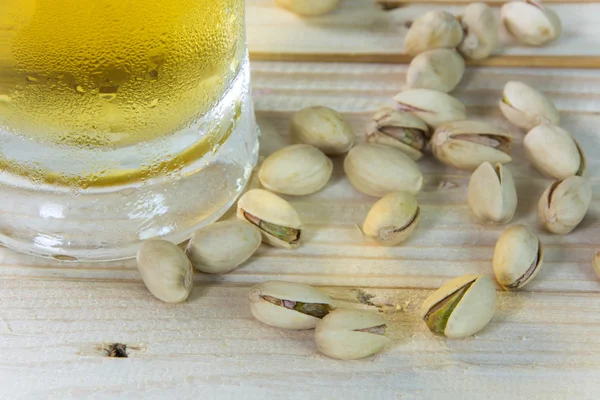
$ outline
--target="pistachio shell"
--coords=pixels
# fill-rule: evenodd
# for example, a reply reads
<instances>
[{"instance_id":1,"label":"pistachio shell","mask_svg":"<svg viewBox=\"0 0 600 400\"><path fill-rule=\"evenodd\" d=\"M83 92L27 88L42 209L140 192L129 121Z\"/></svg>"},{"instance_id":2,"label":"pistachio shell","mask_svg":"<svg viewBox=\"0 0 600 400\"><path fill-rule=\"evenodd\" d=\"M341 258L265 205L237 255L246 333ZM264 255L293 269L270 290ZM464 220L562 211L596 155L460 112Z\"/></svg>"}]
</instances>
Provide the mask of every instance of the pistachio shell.
<instances>
[{"instance_id":1,"label":"pistachio shell","mask_svg":"<svg viewBox=\"0 0 600 400\"><path fill-rule=\"evenodd\" d=\"M328 13L334 10L339 4L340 0L275 0L276 4L281 7L302 16L316 16Z\"/></svg>"},{"instance_id":2,"label":"pistachio shell","mask_svg":"<svg viewBox=\"0 0 600 400\"><path fill-rule=\"evenodd\" d=\"M397 103L397 108L402 111L410 112L418 116L430 126L435 128L446 122L462 120L466 119L466 109L463 103L448 94L429 89L408 89L396 95L394 99Z\"/></svg>"},{"instance_id":3,"label":"pistachio shell","mask_svg":"<svg viewBox=\"0 0 600 400\"><path fill-rule=\"evenodd\" d=\"M253 189L244 194L239 200L237 214L238 218L257 226L261 231L264 242L276 247L287 248L296 248L300 245L301 231L301 222L296 211L287 201L268 191L261 189Z\"/></svg>"},{"instance_id":4,"label":"pistachio shell","mask_svg":"<svg viewBox=\"0 0 600 400\"><path fill-rule=\"evenodd\" d=\"M465 36L458 48L459 52L466 58L471 59L478 60L487 58L493 52L497 45L498 41L499 24L496 16L492 8L483 3L471 3L466 8L461 20L462 25L465 32Z\"/></svg>"},{"instance_id":5,"label":"pistachio shell","mask_svg":"<svg viewBox=\"0 0 600 400\"><path fill-rule=\"evenodd\" d=\"M363 358L379 352L392 341L384 335L387 321L378 314L370 311L357 309L337 309L326 316L317 324L315 332L315 341L318 348L322 353L332 358L346 360Z\"/></svg>"},{"instance_id":6,"label":"pistachio shell","mask_svg":"<svg viewBox=\"0 0 600 400\"><path fill-rule=\"evenodd\" d=\"M485 222L494 223L508 223L513 218L517 205L517 197L515 185L509 169L500 164L493 166L488 162L484 162L474 171L470 179L468 189L468 204L471 210L476 217Z\"/></svg>"},{"instance_id":7,"label":"pistachio shell","mask_svg":"<svg viewBox=\"0 0 600 400\"><path fill-rule=\"evenodd\" d=\"M368 127L367 134L367 141L371 143L375 143L395 148L401 151L414 160L422 158L424 149L429 139L429 129L425 122L415 115L410 113L394 110L388 107L384 107L377 112L373 117L373 123Z\"/></svg>"},{"instance_id":8,"label":"pistachio shell","mask_svg":"<svg viewBox=\"0 0 600 400\"><path fill-rule=\"evenodd\" d=\"M496 294L494 284L488 276L482 275L465 275L448 282L426 299L421 310L421 314L433 333L451 338L463 338L474 334L483 328L492 319L496 306Z\"/></svg>"},{"instance_id":9,"label":"pistachio shell","mask_svg":"<svg viewBox=\"0 0 600 400\"><path fill-rule=\"evenodd\" d=\"M524 143L525 153L529 161L542 173L556 179L564 179L575 175L582 176L585 171L585 157L581 148L571 133L560 127L548 124L543 124L534 128L528 132L524 139Z\"/></svg>"},{"instance_id":10,"label":"pistachio shell","mask_svg":"<svg viewBox=\"0 0 600 400\"><path fill-rule=\"evenodd\" d=\"M548 231L558 234L569 234L582 221L588 209L592 196L592 192L589 182L585 179L578 176L573 176L561 181L556 181L549 186L542 195L538 204L538 217Z\"/></svg>"},{"instance_id":11,"label":"pistachio shell","mask_svg":"<svg viewBox=\"0 0 600 400\"><path fill-rule=\"evenodd\" d=\"M327 183L331 176L333 168L333 163L325 154L313 146L304 144L298 144L283 148L270 155L263 163L258 175L261 183L266 189L276 192L289 195L306 195L314 193L322 189Z\"/></svg>"},{"instance_id":12,"label":"pistachio shell","mask_svg":"<svg viewBox=\"0 0 600 400\"><path fill-rule=\"evenodd\" d=\"M497 242L495 247L493 259L493 267L497 281L506 290L512 290L521 288L531 282L542 267L543 259L543 247L541 242L538 238L530 229L523 225L514 225L504 231Z\"/></svg>"},{"instance_id":13,"label":"pistachio shell","mask_svg":"<svg viewBox=\"0 0 600 400\"><path fill-rule=\"evenodd\" d=\"M595 253L592 261L592 265L597 276L600 278L600 251Z\"/></svg>"},{"instance_id":14,"label":"pistachio shell","mask_svg":"<svg viewBox=\"0 0 600 400\"><path fill-rule=\"evenodd\" d=\"M254 254L260 245L262 240L261 232L256 226L244 221L235 220L218 222L207 226L195 232L192 236L186 248L186 253L195 268L205 273L220 274L227 273L233 270L243 263Z\"/></svg>"},{"instance_id":15,"label":"pistachio shell","mask_svg":"<svg viewBox=\"0 0 600 400\"><path fill-rule=\"evenodd\" d=\"M293 114L291 121L291 132L297 141L315 146L326 154L330 155L334 155L346 153L354 145L355 139L355 135L351 127L345 119L337 112L333 109L321 106L316 106L303 109Z\"/></svg>"},{"instance_id":16,"label":"pistachio shell","mask_svg":"<svg viewBox=\"0 0 600 400\"><path fill-rule=\"evenodd\" d=\"M492 125L479 121L464 120L446 123L438 127L433 136L430 143L433 154L437 159L445 164L461 169L474 170L483 162L497 163L504 164L512 161L510 154L510 144L513 138L507 133Z\"/></svg>"},{"instance_id":17,"label":"pistachio shell","mask_svg":"<svg viewBox=\"0 0 600 400\"><path fill-rule=\"evenodd\" d=\"M182 250L176 245L170 242L163 240L148 240L143 243L138 250L136 260L138 269L146 286L153 295L164 302L171 303L178 303L187 299L193 286L193 269L190 262Z\"/></svg>"},{"instance_id":18,"label":"pistachio shell","mask_svg":"<svg viewBox=\"0 0 600 400\"><path fill-rule=\"evenodd\" d=\"M532 87L518 81L511 81L505 84L503 95L499 102L500 109L506 118L518 127L529 130L538 125L545 123L557 125L560 123L559 113L553 103L540 92Z\"/></svg>"},{"instance_id":19,"label":"pistachio shell","mask_svg":"<svg viewBox=\"0 0 600 400\"><path fill-rule=\"evenodd\" d=\"M420 209L416 199L412 194L405 192L394 192L388 194L375 203L368 213L363 225L363 233L384 245L395 245L407 239L417 225L420 217Z\"/></svg>"},{"instance_id":20,"label":"pistachio shell","mask_svg":"<svg viewBox=\"0 0 600 400\"><path fill-rule=\"evenodd\" d=\"M349 180L356 189L370 196L380 197L395 191L404 191L415 194L421 190L423 178L418 166L408 156L393 148L377 144L364 143L356 146L347 155L344 162L344 169Z\"/></svg>"},{"instance_id":21,"label":"pistachio shell","mask_svg":"<svg viewBox=\"0 0 600 400\"><path fill-rule=\"evenodd\" d=\"M270 281L256 285L250 289L249 295L251 312L256 319L268 325L285 329L311 329L315 327L321 319L302 310L311 310L318 306L319 312L330 309L331 299L325 294L319 290L311 286L292 282L274 281ZM280 306L271 301L274 299L284 301Z\"/></svg>"},{"instance_id":22,"label":"pistachio shell","mask_svg":"<svg viewBox=\"0 0 600 400\"><path fill-rule=\"evenodd\" d=\"M412 59L407 71L407 87L412 88L422 88L435 90L446 93L451 91L460 83L465 71L465 62L455 49L434 49L423 52Z\"/></svg>"},{"instance_id":23,"label":"pistachio shell","mask_svg":"<svg viewBox=\"0 0 600 400\"><path fill-rule=\"evenodd\" d=\"M560 19L555 11L546 6L542 6L538 1L528 0L522 2L515 1L504 4L501 10L501 18L508 31L521 43L536 46L541 46L556 39L561 35L562 29L562 25Z\"/></svg>"},{"instance_id":24,"label":"pistachio shell","mask_svg":"<svg viewBox=\"0 0 600 400\"><path fill-rule=\"evenodd\" d=\"M463 36L463 31L462 27L455 16L445 11L435 10L426 13L413 22L405 38L404 47L405 53L414 56L419 54L425 51L437 48L454 48L458 46L462 40Z\"/></svg>"}]
</instances>

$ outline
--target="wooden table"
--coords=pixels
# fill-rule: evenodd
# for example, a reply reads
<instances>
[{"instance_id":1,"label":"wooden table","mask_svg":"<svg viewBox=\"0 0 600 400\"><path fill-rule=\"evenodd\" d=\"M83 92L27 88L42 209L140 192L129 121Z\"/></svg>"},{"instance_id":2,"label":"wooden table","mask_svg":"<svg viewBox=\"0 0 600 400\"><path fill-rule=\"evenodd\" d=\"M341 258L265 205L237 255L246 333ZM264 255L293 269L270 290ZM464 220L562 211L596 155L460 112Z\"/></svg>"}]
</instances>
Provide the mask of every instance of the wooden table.
<instances>
[{"instance_id":1,"label":"wooden table","mask_svg":"<svg viewBox=\"0 0 600 400\"><path fill-rule=\"evenodd\" d=\"M517 47L503 39L504 48L483 67L471 67L455 94L467 104L470 117L490 120L515 134L514 161L510 166L517 185L519 204L514 223L528 223L540 236L547 249L543 270L525 292L499 293L499 306L493 321L475 337L452 341L433 336L419 318L420 303L431 291L453 277L467 273L492 274L491 261L494 244L504 227L478 225L466 206L467 173L443 167L429 157L419 162L427 182L419 196L423 219L407 244L386 249L364 241L359 227L374 199L356 192L343 175L341 158L335 160L334 176L326 189L315 195L290 199L306 224L306 243L296 252L264 247L242 268L226 276L197 275L195 288L186 304L165 305L147 292L132 261L101 264L72 264L52 262L0 249L0 399L161 398L228 399L355 399L597 399L600 387L600 286L591 266L591 257L600 246L599 151L600 71L600 60L600 4L554 4L565 24L562 40L539 49ZM306 21L274 7L271 0L248 0L248 29L258 121L263 132L262 149L263 156L288 143L289 113L307 105L322 104L336 108L348 117L362 141L363 128L373 111L402 89L406 67L395 62L407 60L401 53L405 23L429 8L445 8L459 13L459 5L410 5L385 12L369 0L344 0L341 10L329 16ZM573 132L586 150L595 199L584 222L568 237L543 233L535 217L536 202L549 181L533 170L523 157L522 133L502 118L496 104L505 81L519 79L543 90L561 109L563 126ZM379 356L343 363L317 354L311 331L286 331L264 326L251 318L246 297L249 286L272 278L320 285L341 305L379 310L389 321L393 345ZM108 358L105 348L115 342L126 344L128 358ZM510 68L506 65L579 68Z\"/></svg>"}]
</instances>

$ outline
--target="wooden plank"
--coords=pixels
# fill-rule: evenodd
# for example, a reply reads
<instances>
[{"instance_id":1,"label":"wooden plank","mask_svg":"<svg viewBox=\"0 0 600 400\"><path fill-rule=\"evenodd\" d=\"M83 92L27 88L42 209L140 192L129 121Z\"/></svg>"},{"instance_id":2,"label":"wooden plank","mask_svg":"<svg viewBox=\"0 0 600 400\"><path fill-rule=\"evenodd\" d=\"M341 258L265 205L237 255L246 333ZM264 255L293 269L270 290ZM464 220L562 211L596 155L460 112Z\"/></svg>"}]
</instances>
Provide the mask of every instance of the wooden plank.
<instances>
[{"instance_id":1,"label":"wooden plank","mask_svg":"<svg viewBox=\"0 0 600 400\"><path fill-rule=\"evenodd\" d=\"M384 9L387 10L393 9L407 5L417 3L413 0L375 0L378 5ZM419 4L432 4L455 5L472 3L474 1L468 0L420 0ZM543 0L542 4L577 4L596 3L600 2L599 0ZM496 0L498 1L482 1L489 5L499 7L508 1Z\"/></svg>"}]
</instances>

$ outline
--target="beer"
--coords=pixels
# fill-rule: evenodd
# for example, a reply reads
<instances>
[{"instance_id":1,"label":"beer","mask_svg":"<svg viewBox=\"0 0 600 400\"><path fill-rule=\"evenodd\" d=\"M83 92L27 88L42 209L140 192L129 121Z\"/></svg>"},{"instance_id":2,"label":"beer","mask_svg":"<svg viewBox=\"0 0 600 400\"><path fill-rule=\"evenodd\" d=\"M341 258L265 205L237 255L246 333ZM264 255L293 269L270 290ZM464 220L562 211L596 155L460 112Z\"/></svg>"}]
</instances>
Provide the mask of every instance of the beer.
<instances>
[{"instance_id":1,"label":"beer","mask_svg":"<svg viewBox=\"0 0 600 400\"><path fill-rule=\"evenodd\" d=\"M216 103L236 75L245 52L243 0L0 0L0 131L55 145L91 148L112 148L150 140L173 133L190 125Z\"/></svg>"}]
</instances>

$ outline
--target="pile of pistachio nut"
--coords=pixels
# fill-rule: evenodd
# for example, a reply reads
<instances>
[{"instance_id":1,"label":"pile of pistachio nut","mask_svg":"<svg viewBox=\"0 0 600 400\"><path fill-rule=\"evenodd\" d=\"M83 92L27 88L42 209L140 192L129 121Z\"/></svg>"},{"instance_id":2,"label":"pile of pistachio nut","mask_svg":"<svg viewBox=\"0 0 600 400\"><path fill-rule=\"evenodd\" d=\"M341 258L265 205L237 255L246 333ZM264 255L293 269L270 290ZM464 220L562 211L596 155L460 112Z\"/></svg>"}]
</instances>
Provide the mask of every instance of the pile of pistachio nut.
<instances>
[{"instance_id":1,"label":"pile of pistachio nut","mask_svg":"<svg viewBox=\"0 0 600 400\"><path fill-rule=\"evenodd\" d=\"M195 232L184 250L174 244L161 240L145 241L138 251L137 264L146 286L160 300L174 303L184 301L192 289L194 268L204 273L225 274L239 267L253 255L262 243L285 249L298 248L302 241L302 222L294 207L279 195L302 196L318 192L329 182L334 166L329 156L345 155L343 168L350 183L360 192L380 199L373 204L362 225L365 239L386 246L398 245L409 237L419 222L421 211L415 196L423 187L423 177L416 161L425 156L428 145L432 156L450 167L472 171L467 192L467 203L474 216L483 223L508 224L513 218L517 204L516 189L510 170L504 165L511 162L511 135L502 129L482 121L468 120L464 103L446 93L458 84L464 71L464 60L452 47L457 47L463 56L476 59L488 56L494 49L498 24L486 4L470 4L460 20L450 14L436 11L428 13L413 23L407 37L406 50L416 55L407 72L408 88L395 96L393 104L377 111L367 129L365 140L355 143L356 133L340 113L323 106L309 107L293 113L290 123L291 134L296 144L279 149L264 160L257 173L262 188L247 191L237 202L237 219L214 223ZM507 82L499 99L500 110L510 122L528 132L524 139L525 154L533 166L543 174L554 179L539 199L538 216L543 226L551 233L568 234L582 221L592 198L590 185L582 176L585 170L585 156L573 135L559 126L559 114L554 104L536 89L521 82ZM254 286L249 293L251 314L260 322L283 329L315 329L315 345L326 356L341 359L357 359L377 353L391 341L386 336L387 321L378 313L362 309L335 307L329 297L317 288L293 282L270 281ZM462 338L475 334L492 319L496 306L496 286L488 275L465 275L449 281L424 301L421 316L432 333L450 338ZM527 225L512 225L502 233L495 247L492 264L497 282L505 290L519 290L533 280L543 263L543 245ZM532 1L507 3L501 13L505 25L521 42L537 45L553 39L560 33L560 23L554 12ZM593 267L600 273L600 256L599 252L594 258ZM549 29L532 29L536 23Z\"/></svg>"}]
</instances>

